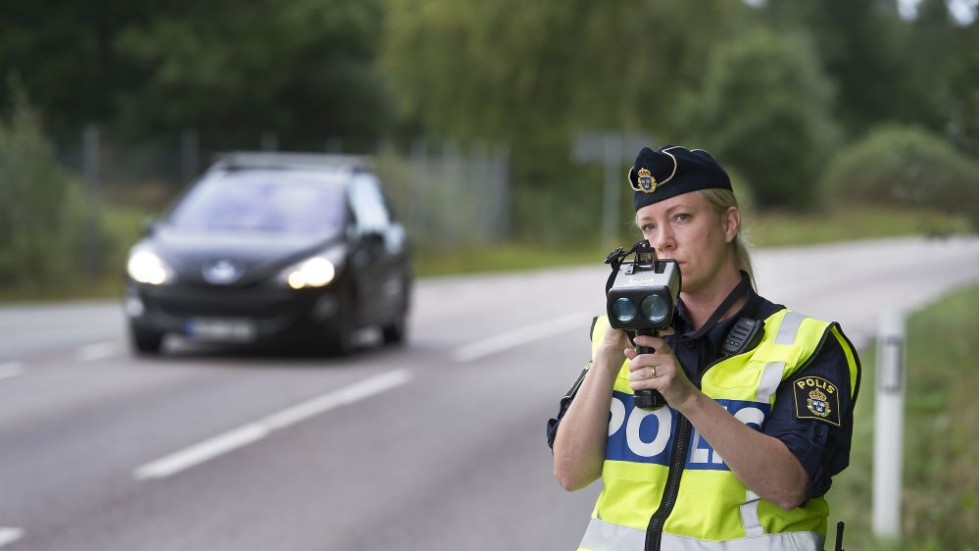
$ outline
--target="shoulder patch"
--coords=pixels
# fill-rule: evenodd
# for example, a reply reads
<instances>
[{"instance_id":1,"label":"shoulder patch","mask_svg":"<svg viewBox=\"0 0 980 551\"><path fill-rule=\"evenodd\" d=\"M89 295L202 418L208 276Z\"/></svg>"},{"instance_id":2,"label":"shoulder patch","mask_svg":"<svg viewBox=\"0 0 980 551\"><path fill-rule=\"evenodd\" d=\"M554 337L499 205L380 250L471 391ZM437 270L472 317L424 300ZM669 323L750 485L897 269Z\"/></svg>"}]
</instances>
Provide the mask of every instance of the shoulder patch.
<instances>
[{"instance_id":1,"label":"shoulder patch","mask_svg":"<svg viewBox=\"0 0 980 551\"><path fill-rule=\"evenodd\" d=\"M841 422L839 402L839 390L836 385L821 377L811 376L797 378L793 383L796 411L796 417L800 419L816 419L839 427Z\"/></svg>"}]
</instances>

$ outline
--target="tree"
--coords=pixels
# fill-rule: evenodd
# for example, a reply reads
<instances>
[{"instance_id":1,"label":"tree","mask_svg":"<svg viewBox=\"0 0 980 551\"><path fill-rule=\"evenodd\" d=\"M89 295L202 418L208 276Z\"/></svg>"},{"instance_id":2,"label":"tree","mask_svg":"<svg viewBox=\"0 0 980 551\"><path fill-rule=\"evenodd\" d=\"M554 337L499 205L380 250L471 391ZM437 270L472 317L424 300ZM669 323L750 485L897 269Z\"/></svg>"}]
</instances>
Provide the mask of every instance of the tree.
<instances>
[{"instance_id":1,"label":"tree","mask_svg":"<svg viewBox=\"0 0 980 551\"><path fill-rule=\"evenodd\" d=\"M197 128L203 141L228 146L255 146L262 131L273 131L283 136L284 146L322 149L327 137L340 136L362 148L377 141L392 126L392 102L382 73L374 66L384 22L384 0L261 0L244 4L227 0L196 2L189 0L53 0L44 3L0 2L0 77L17 73L55 135L75 134L82 125L95 121L117 134L142 138Z\"/></svg>"},{"instance_id":2,"label":"tree","mask_svg":"<svg viewBox=\"0 0 980 551\"><path fill-rule=\"evenodd\" d=\"M117 47L132 61L148 69L145 84L135 92L127 113L135 126L158 130L199 129L204 139L221 140L253 145L262 131L276 131L287 140L286 146L321 149L327 137L342 136L362 147L375 142L388 130L391 120L390 101L382 74L374 66L384 15L380 1L346 0L266 0L246 4L220 0L160 13L144 25L132 25L118 37Z\"/></svg>"},{"instance_id":3,"label":"tree","mask_svg":"<svg viewBox=\"0 0 980 551\"><path fill-rule=\"evenodd\" d=\"M848 135L860 135L878 122L892 118L901 107L902 98L896 91L896 84L907 69L902 57L903 23L899 16L895 0L768 0L760 10L766 25L778 32L805 35L812 45L817 62L836 86L837 94L833 112Z\"/></svg>"},{"instance_id":4,"label":"tree","mask_svg":"<svg viewBox=\"0 0 980 551\"><path fill-rule=\"evenodd\" d=\"M724 165L730 165L748 181L753 192L753 204L760 208L810 209L818 205L818 179L834 148L839 133L832 114L833 88L828 77L822 71L810 44L802 36L788 36L758 27L745 30L727 44L716 49L708 67L703 90L697 103L688 106L691 120L699 121L698 128L709 148Z\"/></svg>"},{"instance_id":5,"label":"tree","mask_svg":"<svg viewBox=\"0 0 980 551\"><path fill-rule=\"evenodd\" d=\"M926 128L948 139L963 151L975 156L978 150L978 50L977 45L978 25L976 15L969 25L953 20L945 0L921 0L915 19L905 25L905 41L901 51L904 62L901 84L902 111L893 119Z\"/></svg>"},{"instance_id":6,"label":"tree","mask_svg":"<svg viewBox=\"0 0 980 551\"><path fill-rule=\"evenodd\" d=\"M161 2L157 0L49 0L45 2L0 2L0 80L16 74L40 115L44 118L49 131L56 133L73 132L86 123L113 120L121 96L139 81L139 69L128 63L115 48L114 40L124 27L136 21L141 21ZM13 102L10 91L0 86L0 104Z\"/></svg>"},{"instance_id":7,"label":"tree","mask_svg":"<svg viewBox=\"0 0 980 551\"><path fill-rule=\"evenodd\" d=\"M599 200L599 175L571 165L569 151L573 136L582 131L642 131L666 142L686 131L688 122L677 116L677 103L696 86L711 48L711 37L726 34L737 26L743 7L736 3L713 0L672 3L640 3L618 0L598 4L581 0L558 3L530 3L513 0L482 2L475 0L391 0L383 62L400 96L402 114L433 135L450 139L506 141L510 144L513 177L524 230L539 235L590 230L591 213L582 213L581 204ZM547 208L549 219L542 224L540 213Z\"/></svg>"},{"instance_id":8,"label":"tree","mask_svg":"<svg viewBox=\"0 0 980 551\"><path fill-rule=\"evenodd\" d=\"M912 19L900 17L895 0L767 0L759 10L762 20L770 27L790 32L807 34L813 43L821 65L838 88L835 112L850 140L858 138L882 122L895 121L927 128L950 139L966 153L977 153L977 31L977 17L967 24L952 17L946 0L921 0Z\"/></svg>"}]
</instances>

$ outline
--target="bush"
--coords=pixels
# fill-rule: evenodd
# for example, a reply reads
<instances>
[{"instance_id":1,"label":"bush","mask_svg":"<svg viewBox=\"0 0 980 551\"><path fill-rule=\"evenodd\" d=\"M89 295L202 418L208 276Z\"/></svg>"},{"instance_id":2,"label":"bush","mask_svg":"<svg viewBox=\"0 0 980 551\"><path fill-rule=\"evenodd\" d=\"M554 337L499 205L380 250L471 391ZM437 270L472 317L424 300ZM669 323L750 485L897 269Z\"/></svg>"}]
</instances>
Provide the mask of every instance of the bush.
<instances>
[{"instance_id":1,"label":"bush","mask_svg":"<svg viewBox=\"0 0 980 551\"><path fill-rule=\"evenodd\" d=\"M0 286L37 289L47 284L63 284L79 278L70 276L81 270L93 276L101 275L103 269L100 251L105 248L104 235L94 209L88 207L78 187L55 161L51 146L43 135L38 117L17 84L10 84L13 101L8 115L0 116Z\"/></svg>"},{"instance_id":2,"label":"bush","mask_svg":"<svg viewBox=\"0 0 980 551\"><path fill-rule=\"evenodd\" d=\"M977 165L942 138L922 129L895 125L886 125L871 131L867 136L839 153L827 168L822 186L829 197L846 201L936 209L948 214L967 217L977 227L978 187Z\"/></svg>"}]
</instances>

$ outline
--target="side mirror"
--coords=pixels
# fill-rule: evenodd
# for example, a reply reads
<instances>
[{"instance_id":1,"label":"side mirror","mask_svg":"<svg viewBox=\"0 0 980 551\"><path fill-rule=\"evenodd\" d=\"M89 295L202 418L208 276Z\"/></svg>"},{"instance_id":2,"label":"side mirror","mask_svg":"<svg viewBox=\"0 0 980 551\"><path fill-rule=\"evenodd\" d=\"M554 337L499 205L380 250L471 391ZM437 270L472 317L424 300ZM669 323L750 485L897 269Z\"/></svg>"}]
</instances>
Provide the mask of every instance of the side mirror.
<instances>
[{"instance_id":1,"label":"side mirror","mask_svg":"<svg viewBox=\"0 0 980 551\"><path fill-rule=\"evenodd\" d=\"M385 238L383 234L377 231L371 231L364 234L363 233L363 237L367 243L378 246L382 246L385 242Z\"/></svg>"},{"instance_id":2,"label":"side mirror","mask_svg":"<svg viewBox=\"0 0 980 551\"><path fill-rule=\"evenodd\" d=\"M157 228L157 219L154 217L148 217L144 219L141 233L143 238L152 236L156 232Z\"/></svg>"}]
</instances>

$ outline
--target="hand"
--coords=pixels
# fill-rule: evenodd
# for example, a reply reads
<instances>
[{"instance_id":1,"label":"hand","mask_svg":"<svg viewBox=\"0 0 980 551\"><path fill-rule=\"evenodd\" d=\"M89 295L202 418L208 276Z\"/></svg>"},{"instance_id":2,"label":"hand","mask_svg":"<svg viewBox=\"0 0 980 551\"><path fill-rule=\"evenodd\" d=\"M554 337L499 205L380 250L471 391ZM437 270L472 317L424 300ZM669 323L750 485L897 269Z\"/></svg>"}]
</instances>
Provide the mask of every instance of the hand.
<instances>
[{"instance_id":1,"label":"hand","mask_svg":"<svg viewBox=\"0 0 980 551\"><path fill-rule=\"evenodd\" d=\"M636 345L649 347L654 351L649 354L638 354L633 348L627 348L624 353L630 361L629 369L630 373L631 387L634 391L642 389L654 389L660 392L670 406L676 408L698 391L687 377L672 350L662 337L638 335L633 339ZM668 335L673 334L673 329L665 329L661 335Z\"/></svg>"},{"instance_id":2,"label":"hand","mask_svg":"<svg viewBox=\"0 0 980 551\"><path fill-rule=\"evenodd\" d=\"M603 317L596 322L599 324L603 324L605 328L602 340L596 350L596 356L605 355L615 359L617 363L617 367L622 364L623 360L625 359L622 355L622 350L630 345L627 337L626 332L620 329L615 329L610 326L607 318ZM593 358L594 361L598 358Z\"/></svg>"}]
</instances>

